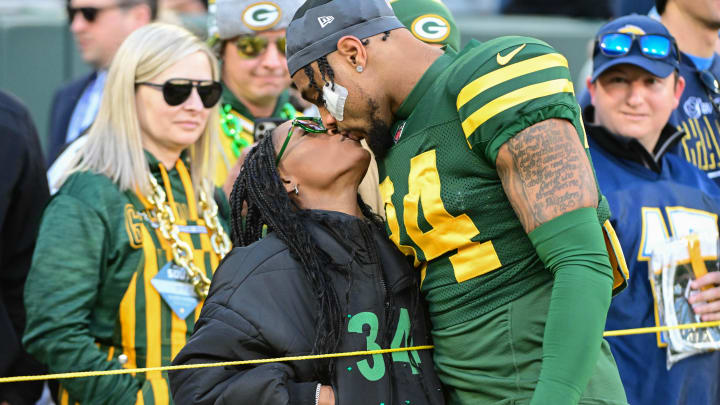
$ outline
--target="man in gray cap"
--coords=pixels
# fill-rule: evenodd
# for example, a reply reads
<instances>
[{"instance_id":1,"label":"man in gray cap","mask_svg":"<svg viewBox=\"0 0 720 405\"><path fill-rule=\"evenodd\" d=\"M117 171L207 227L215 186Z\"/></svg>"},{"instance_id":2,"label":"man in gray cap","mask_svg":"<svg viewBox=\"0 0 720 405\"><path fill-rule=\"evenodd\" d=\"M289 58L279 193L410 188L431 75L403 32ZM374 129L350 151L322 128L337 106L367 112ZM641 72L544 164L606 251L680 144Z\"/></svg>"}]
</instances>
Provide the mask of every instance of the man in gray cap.
<instances>
[{"instance_id":1,"label":"man in gray cap","mask_svg":"<svg viewBox=\"0 0 720 405\"><path fill-rule=\"evenodd\" d=\"M294 13L302 3L302 0L211 0L209 7L209 42L222 62L223 97L221 107L220 127L221 148L215 179L216 185L223 186L228 195L239 169L238 159L244 148L254 143L254 122L259 118L276 118L284 120L294 118L296 111L290 101L288 90L290 82L285 55L285 31Z\"/></svg>"},{"instance_id":2,"label":"man in gray cap","mask_svg":"<svg viewBox=\"0 0 720 405\"><path fill-rule=\"evenodd\" d=\"M367 140L377 157L389 237L413 262L421 274L421 288L432 318L436 368L453 404L519 403L552 404L627 403L618 372L602 333L611 295L626 286L627 269L610 225L607 201L600 195L586 148L587 144L565 57L543 42L527 37L502 37L483 44L473 41L458 53L433 47L418 40L400 23L385 0L308 0L296 13L288 28L287 56L290 73L304 98L318 105L325 126Z\"/></svg>"}]
</instances>

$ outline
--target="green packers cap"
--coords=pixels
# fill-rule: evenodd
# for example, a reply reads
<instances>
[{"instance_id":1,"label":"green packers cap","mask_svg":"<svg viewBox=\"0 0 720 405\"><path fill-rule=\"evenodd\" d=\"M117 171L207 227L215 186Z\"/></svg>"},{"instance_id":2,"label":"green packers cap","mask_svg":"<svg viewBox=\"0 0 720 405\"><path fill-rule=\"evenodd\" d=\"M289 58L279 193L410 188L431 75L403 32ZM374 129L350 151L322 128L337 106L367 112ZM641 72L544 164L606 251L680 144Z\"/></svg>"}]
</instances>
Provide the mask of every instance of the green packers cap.
<instances>
[{"instance_id":1,"label":"green packers cap","mask_svg":"<svg viewBox=\"0 0 720 405\"><path fill-rule=\"evenodd\" d=\"M253 35L258 32L270 30L286 29L293 15L302 4L304 0L210 0L208 12L208 37L211 45L218 40L230 39L242 35Z\"/></svg>"},{"instance_id":2,"label":"green packers cap","mask_svg":"<svg viewBox=\"0 0 720 405\"><path fill-rule=\"evenodd\" d=\"M460 47L460 33L453 17L449 9L439 0L390 0L390 3L397 17L412 33L417 38L426 43L448 45L455 50L458 51Z\"/></svg>"},{"instance_id":3,"label":"green packers cap","mask_svg":"<svg viewBox=\"0 0 720 405\"><path fill-rule=\"evenodd\" d=\"M318 59L336 50L338 40L342 37L347 35L363 39L384 32L404 27L395 15L387 0L307 0L295 14L287 30L286 54L290 75L294 75L298 70Z\"/></svg>"}]
</instances>

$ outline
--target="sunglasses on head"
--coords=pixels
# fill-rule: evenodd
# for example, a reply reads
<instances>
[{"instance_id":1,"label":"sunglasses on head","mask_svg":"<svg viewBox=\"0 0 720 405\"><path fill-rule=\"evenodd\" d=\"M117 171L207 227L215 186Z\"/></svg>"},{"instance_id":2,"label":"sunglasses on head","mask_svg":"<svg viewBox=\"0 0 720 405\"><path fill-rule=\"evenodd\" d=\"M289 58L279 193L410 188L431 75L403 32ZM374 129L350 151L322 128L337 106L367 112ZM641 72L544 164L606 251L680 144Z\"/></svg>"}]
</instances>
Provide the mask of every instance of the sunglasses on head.
<instances>
[{"instance_id":1,"label":"sunglasses on head","mask_svg":"<svg viewBox=\"0 0 720 405\"><path fill-rule=\"evenodd\" d=\"M628 54L632 48L633 42L637 41L641 52L644 56L654 59L664 59L671 56L674 48L678 47L672 38L659 34L638 35L633 33L617 33L608 33L600 35L596 40L599 49L605 56L612 57L620 57ZM676 49L676 55L679 55Z\"/></svg>"},{"instance_id":2,"label":"sunglasses on head","mask_svg":"<svg viewBox=\"0 0 720 405\"><path fill-rule=\"evenodd\" d=\"M219 82L207 80L206 81L178 78L168 80L162 84L146 82L137 82L136 85L143 85L162 90L163 96L166 102L170 106L176 106L185 102L190 96L193 88L196 88L203 105L206 108L212 108L219 100L222 93L222 87Z\"/></svg>"},{"instance_id":3,"label":"sunglasses on head","mask_svg":"<svg viewBox=\"0 0 720 405\"><path fill-rule=\"evenodd\" d=\"M246 58L255 58L264 52L269 45L269 39L261 36L241 36L235 41L235 45L240 56ZM278 50L282 55L285 55L286 40L285 35L276 39L275 43Z\"/></svg>"},{"instance_id":4,"label":"sunglasses on head","mask_svg":"<svg viewBox=\"0 0 720 405\"><path fill-rule=\"evenodd\" d=\"M321 119L317 117L299 117L293 120L287 135L281 148L276 158L276 166L277 166L289 142L295 127L299 127L306 132L311 133L323 133L328 131L324 126Z\"/></svg>"},{"instance_id":5,"label":"sunglasses on head","mask_svg":"<svg viewBox=\"0 0 720 405\"><path fill-rule=\"evenodd\" d=\"M110 5L102 7L71 7L68 3L67 9L68 17L70 24L72 24L77 13L80 12L85 20L90 23L94 22L98 16L100 12L106 10L116 8L122 8L127 7L128 4L120 3L118 4Z\"/></svg>"}]
</instances>

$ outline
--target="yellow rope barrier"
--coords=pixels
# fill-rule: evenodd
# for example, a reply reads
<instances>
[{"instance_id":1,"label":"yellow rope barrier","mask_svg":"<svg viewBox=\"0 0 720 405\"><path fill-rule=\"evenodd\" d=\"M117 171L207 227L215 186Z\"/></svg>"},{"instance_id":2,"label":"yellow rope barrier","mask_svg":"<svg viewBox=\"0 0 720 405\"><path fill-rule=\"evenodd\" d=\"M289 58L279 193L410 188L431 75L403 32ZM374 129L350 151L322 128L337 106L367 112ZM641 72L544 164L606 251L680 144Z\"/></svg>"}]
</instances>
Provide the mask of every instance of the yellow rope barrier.
<instances>
[{"instance_id":1,"label":"yellow rope barrier","mask_svg":"<svg viewBox=\"0 0 720 405\"><path fill-rule=\"evenodd\" d=\"M153 371L164 371L199 368L222 367L269 363L343 357L364 356L414 350L429 350L435 346L429 345L399 348L375 350L299 356L275 358L235 361L155 367L98 371L77 372L30 376L20 376L0 378L0 383L4 383L58 379L78 378L100 376L124 374L130 374ZM653 333L674 330L705 328L720 326L720 321L713 321L670 326L650 327L609 331L603 333L603 337L610 337L631 335Z\"/></svg>"},{"instance_id":2,"label":"yellow rope barrier","mask_svg":"<svg viewBox=\"0 0 720 405\"><path fill-rule=\"evenodd\" d=\"M720 321L712 321L710 322L705 322L685 324L669 326L649 327L632 329L609 331L604 332L603 336L606 337L620 336L651 333L662 332L672 330L703 328L707 328L711 327L720 326Z\"/></svg>"},{"instance_id":3,"label":"yellow rope barrier","mask_svg":"<svg viewBox=\"0 0 720 405\"><path fill-rule=\"evenodd\" d=\"M280 362L307 360L342 357L360 356L416 350L426 350L434 348L430 345L420 346L364 351L299 356L249 360L208 363L157 367L98 371L77 372L54 374L31 376L21 376L0 378L0 383L5 383L25 381L31 381L51 379L63 379L125 374L154 371L163 371L187 369L215 367L222 367Z\"/></svg>"}]
</instances>

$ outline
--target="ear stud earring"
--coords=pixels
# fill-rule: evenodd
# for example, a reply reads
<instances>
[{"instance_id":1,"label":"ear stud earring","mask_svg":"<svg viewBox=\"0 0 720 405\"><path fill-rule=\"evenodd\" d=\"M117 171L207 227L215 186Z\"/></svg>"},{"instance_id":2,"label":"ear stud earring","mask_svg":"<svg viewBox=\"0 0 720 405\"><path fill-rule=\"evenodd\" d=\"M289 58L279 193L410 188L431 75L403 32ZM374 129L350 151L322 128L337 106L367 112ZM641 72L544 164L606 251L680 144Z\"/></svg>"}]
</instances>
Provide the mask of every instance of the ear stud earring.
<instances>
[{"instance_id":1,"label":"ear stud earring","mask_svg":"<svg viewBox=\"0 0 720 405\"><path fill-rule=\"evenodd\" d=\"M356 70L358 73L362 73L364 69L363 66L359 65L357 67L356 65Z\"/></svg>"}]
</instances>

